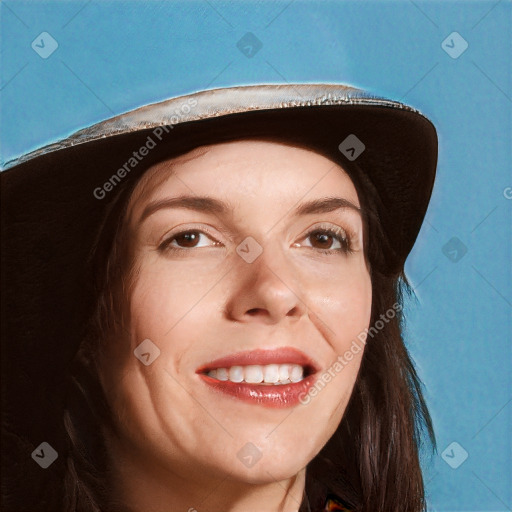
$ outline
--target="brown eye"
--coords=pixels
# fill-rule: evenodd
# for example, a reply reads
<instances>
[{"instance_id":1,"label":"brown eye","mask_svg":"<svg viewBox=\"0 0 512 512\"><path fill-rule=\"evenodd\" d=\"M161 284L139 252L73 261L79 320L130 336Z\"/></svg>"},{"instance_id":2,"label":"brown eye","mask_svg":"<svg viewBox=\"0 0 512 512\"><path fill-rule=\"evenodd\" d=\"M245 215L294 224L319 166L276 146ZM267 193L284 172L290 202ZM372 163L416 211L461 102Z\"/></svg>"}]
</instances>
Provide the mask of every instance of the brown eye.
<instances>
[{"instance_id":1,"label":"brown eye","mask_svg":"<svg viewBox=\"0 0 512 512\"><path fill-rule=\"evenodd\" d=\"M191 247L195 247L200 237L200 233L196 231L189 231L191 232L186 232L179 234L172 239L176 241L178 246L190 248Z\"/></svg>"},{"instance_id":2,"label":"brown eye","mask_svg":"<svg viewBox=\"0 0 512 512\"><path fill-rule=\"evenodd\" d=\"M219 241L214 240L203 232L198 230L186 230L171 236L160 245L159 250L162 251L177 251L198 248L204 248L221 245Z\"/></svg>"},{"instance_id":3,"label":"brown eye","mask_svg":"<svg viewBox=\"0 0 512 512\"><path fill-rule=\"evenodd\" d=\"M307 234L305 239L311 239L311 247L327 254L343 253L347 253L351 252L351 247L350 240L346 232L341 228L330 228L326 229L316 229L311 231Z\"/></svg>"},{"instance_id":4,"label":"brown eye","mask_svg":"<svg viewBox=\"0 0 512 512\"><path fill-rule=\"evenodd\" d=\"M334 236L323 231L314 231L308 236L312 239L312 244L315 248L324 249L330 249L334 241ZM314 245L318 243L318 246Z\"/></svg>"}]
</instances>

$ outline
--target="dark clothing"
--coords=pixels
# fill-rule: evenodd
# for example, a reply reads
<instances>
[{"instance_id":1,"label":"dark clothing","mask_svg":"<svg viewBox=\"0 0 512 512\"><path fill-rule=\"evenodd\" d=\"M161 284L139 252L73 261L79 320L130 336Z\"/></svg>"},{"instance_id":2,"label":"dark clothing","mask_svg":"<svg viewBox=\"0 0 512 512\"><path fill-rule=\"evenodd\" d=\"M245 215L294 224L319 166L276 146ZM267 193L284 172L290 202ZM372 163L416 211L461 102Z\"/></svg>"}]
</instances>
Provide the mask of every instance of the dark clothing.
<instances>
[{"instance_id":1,"label":"dark clothing","mask_svg":"<svg viewBox=\"0 0 512 512\"><path fill-rule=\"evenodd\" d=\"M336 495L330 494L326 498L324 506L320 512L353 512L353 508L340 498ZM299 512L316 512L311 509L307 496L305 496L300 508Z\"/></svg>"}]
</instances>

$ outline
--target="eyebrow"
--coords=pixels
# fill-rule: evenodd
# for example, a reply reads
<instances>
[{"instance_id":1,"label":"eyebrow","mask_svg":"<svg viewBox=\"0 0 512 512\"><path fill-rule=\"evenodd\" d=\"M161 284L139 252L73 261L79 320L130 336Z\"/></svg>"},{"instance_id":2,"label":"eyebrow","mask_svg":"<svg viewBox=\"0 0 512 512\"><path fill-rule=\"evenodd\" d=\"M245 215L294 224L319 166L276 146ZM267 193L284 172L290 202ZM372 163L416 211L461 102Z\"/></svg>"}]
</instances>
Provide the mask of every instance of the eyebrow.
<instances>
[{"instance_id":1,"label":"eyebrow","mask_svg":"<svg viewBox=\"0 0 512 512\"><path fill-rule=\"evenodd\" d=\"M139 220L139 224L158 210L173 208L180 208L197 211L202 211L222 215L226 215L233 212L234 208L233 205L208 196L181 196L174 198L168 198L156 201L147 205L142 214ZM355 211L361 215L361 208L357 206L349 200L338 197L328 197L317 199L302 203L294 210L294 215L304 215L322 213L327 213L339 210L349 209Z\"/></svg>"}]
</instances>

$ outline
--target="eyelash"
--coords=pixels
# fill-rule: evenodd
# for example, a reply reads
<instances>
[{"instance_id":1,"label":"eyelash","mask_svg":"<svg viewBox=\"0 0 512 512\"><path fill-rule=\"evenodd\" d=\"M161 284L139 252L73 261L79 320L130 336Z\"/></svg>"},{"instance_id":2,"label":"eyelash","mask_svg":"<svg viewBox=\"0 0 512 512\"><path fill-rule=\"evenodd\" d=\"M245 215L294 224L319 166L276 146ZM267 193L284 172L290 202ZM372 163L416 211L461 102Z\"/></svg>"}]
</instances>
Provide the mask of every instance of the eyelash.
<instances>
[{"instance_id":1,"label":"eyelash","mask_svg":"<svg viewBox=\"0 0 512 512\"><path fill-rule=\"evenodd\" d=\"M313 234L319 234L331 236L340 243L341 247L337 249L315 249L320 253L328 255L333 254L348 254L353 253L352 242L351 238L345 230L341 228L327 228L319 226L309 231L303 238L304 240L308 238ZM196 233L212 236L212 234L205 230L195 229L189 229L174 234L162 242L158 248L159 251L164 252L168 251L173 252L179 252L194 249L196 247L186 248L174 247L170 245L173 240L180 236L185 234Z\"/></svg>"},{"instance_id":2,"label":"eyelash","mask_svg":"<svg viewBox=\"0 0 512 512\"><path fill-rule=\"evenodd\" d=\"M317 227L307 233L304 239L309 237L315 233L322 234L330 236L339 241L341 247L338 249L316 249L320 252L326 254L342 253L345 254L353 253L352 242L350 237L346 230L337 227L333 228Z\"/></svg>"}]
</instances>

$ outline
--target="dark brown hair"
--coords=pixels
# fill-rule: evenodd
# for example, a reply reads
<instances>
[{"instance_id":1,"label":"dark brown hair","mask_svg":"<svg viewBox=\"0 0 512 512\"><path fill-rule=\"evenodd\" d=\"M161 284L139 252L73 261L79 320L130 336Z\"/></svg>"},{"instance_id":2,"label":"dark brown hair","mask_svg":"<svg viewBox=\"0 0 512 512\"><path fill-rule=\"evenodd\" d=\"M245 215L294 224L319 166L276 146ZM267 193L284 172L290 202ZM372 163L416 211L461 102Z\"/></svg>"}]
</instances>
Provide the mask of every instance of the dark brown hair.
<instances>
[{"instance_id":1,"label":"dark brown hair","mask_svg":"<svg viewBox=\"0 0 512 512\"><path fill-rule=\"evenodd\" d=\"M422 393L420 381L402 338L403 314L398 310L379 331L368 337L359 373L345 414L336 432L307 468L305 493L312 512L322 511L326 494L335 493L359 512L387 512L398 510L417 512L425 510L424 489L419 455L424 444L436 448L431 420ZM94 308L82 343L69 372L70 385L64 419L69 448L64 486L64 511L69 512L123 511L122 504L112 502L107 483L111 476L101 429L107 428L116 433L116 424L111 415L99 377L102 348L107 340L128 327L127 305L134 276L130 239L126 223L127 207L136 179L127 180L110 206L100 229L89 261L91 293L95 298ZM370 270L373 290L371 325L378 321L381 315L397 304L403 304L404 293L411 293L402 268L398 272L389 262L389 247L377 211L379 196L371 183L353 162L346 169L356 186L365 218L365 251Z\"/></svg>"}]
</instances>

